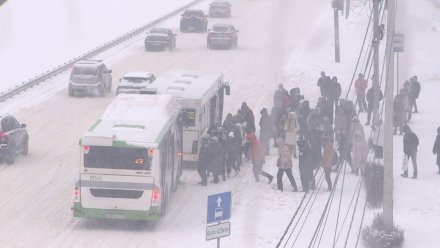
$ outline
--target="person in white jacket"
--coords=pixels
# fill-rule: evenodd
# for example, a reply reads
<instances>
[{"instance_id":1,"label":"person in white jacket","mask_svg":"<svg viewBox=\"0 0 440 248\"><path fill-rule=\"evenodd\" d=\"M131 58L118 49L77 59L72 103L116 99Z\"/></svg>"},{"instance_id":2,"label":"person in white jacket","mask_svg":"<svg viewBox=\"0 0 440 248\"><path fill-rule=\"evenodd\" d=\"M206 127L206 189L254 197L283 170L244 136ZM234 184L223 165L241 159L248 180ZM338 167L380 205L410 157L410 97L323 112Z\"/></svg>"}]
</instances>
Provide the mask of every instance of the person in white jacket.
<instances>
[{"instance_id":1,"label":"person in white jacket","mask_svg":"<svg viewBox=\"0 0 440 248\"><path fill-rule=\"evenodd\" d=\"M294 158L297 158L296 146L297 140L297 134L299 130L299 125L296 116L297 115L293 112L289 112L287 116L287 120L284 128L285 132L285 144L290 148L292 155L293 153Z\"/></svg>"}]
</instances>

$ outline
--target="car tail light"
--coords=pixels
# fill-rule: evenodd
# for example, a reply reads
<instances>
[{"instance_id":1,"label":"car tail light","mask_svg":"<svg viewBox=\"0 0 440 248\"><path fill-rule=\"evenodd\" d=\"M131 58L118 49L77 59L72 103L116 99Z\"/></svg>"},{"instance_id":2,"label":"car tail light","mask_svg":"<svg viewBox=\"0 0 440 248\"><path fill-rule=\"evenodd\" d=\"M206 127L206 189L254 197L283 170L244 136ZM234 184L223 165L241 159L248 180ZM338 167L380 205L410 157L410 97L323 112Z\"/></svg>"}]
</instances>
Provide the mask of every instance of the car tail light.
<instances>
[{"instance_id":1,"label":"car tail light","mask_svg":"<svg viewBox=\"0 0 440 248\"><path fill-rule=\"evenodd\" d=\"M8 133L4 132L0 132L0 142L3 143L8 143L8 139L9 137Z\"/></svg>"},{"instance_id":2,"label":"car tail light","mask_svg":"<svg viewBox=\"0 0 440 248\"><path fill-rule=\"evenodd\" d=\"M152 195L152 204L154 205L158 205L160 202L160 190L157 186L153 186Z\"/></svg>"},{"instance_id":3,"label":"car tail light","mask_svg":"<svg viewBox=\"0 0 440 248\"><path fill-rule=\"evenodd\" d=\"M154 156L154 152L155 152L154 148L149 148L148 150L148 154L151 158L152 157Z\"/></svg>"},{"instance_id":4,"label":"car tail light","mask_svg":"<svg viewBox=\"0 0 440 248\"><path fill-rule=\"evenodd\" d=\"M84 147L83 145L84 153L84 154L88 154L90 150L90 146L86 145Z\"/></svg>"},{"instance_id":5,"label":"car tail light","mask_svg":"<svg viewBox=\"0 0 440 248\"><path fill-rule=\"evenodd\" d=\"M74 198L74 202L79 202L80 200L80 190L79 188L75 188L74 193L73 191Z\"/></svg>"}]
</instances>

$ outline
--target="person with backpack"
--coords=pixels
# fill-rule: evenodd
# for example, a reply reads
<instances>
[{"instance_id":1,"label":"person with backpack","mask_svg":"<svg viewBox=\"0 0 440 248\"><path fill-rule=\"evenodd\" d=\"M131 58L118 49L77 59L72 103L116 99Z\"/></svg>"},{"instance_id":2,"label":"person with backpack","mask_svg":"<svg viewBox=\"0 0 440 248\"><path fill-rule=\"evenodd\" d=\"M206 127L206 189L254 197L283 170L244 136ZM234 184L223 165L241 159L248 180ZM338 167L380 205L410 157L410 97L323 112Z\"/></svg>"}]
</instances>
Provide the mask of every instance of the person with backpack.
<instances>
[{"instance_id":1,"label":"person with backpack","mask_svg":"<svg viewBox=\"0 0 440 248\"><path fill-rule=\"evenodd\" d=\"M292 171L293 162L291 157L292 153L291 154L291 150L292 149L287 146L282 138L277 138L276 142L278 146L278 157L279 155L277 162L278 169L277 176L277 189L283 191L283 184L282 180L284 173L286 173L292 186L295 192L299 191L298 190L295 180L293 176Z\"/></svg>"},{"instance_id":2,"label":"person with backpack","mask_svg":"<svg viewBox=\"0 0 440 248\"><path fill-rule=\"evenodd\" d=\"M413 167L413 179L417 179L417 148L419 144L419 140L417 136L414 132L412 132L409 126L405 124L402 131L404 132L403 141L403 148L405 156L408 162L411 157L411 159ZM408 169L407 167L401 175L403 177L408 177Z\"/></svg>"},{"instance_id":3,"label":"person with backpack","mask_svg":"<svg viewBox=\"0 0 440 248\"><path fill-rule=\"evenodd\" d=\"M437 131L437 135L433 148L433 154L436 155L437 155L436 163L439 168L439 172L438 170L437 174L440 174L440 127L438 127Z\"/></svg>"}]
</instances>

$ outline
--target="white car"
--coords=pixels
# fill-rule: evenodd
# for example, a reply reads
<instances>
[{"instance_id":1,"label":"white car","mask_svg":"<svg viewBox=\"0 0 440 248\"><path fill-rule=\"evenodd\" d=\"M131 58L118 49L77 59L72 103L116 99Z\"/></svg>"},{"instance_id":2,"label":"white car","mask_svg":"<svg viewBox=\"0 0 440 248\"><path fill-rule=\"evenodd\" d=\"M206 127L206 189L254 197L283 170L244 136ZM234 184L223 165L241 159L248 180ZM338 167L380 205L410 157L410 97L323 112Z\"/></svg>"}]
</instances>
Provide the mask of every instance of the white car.
<instances>
[{"instance_id":1,"label":"white car","mask_svg":"<svg viewBox=\"0 0 440 248\"><path fill-rule=\"evenodd\" d=\"M152 83L155 79L155 77L152 73L148 72L129 72L124 75L121 79L119 79L120 82L117 88L116 94L125 93L141 93L145 90L148 85Z\"/></svg>"}]
</instances>

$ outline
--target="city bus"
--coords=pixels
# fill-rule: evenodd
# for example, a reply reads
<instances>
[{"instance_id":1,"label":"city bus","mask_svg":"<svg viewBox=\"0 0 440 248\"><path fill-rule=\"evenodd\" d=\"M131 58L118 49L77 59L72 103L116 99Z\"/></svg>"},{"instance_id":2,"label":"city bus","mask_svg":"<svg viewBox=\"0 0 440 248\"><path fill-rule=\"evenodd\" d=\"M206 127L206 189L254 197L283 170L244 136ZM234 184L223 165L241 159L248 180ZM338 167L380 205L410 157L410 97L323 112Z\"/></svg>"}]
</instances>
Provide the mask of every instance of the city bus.
<instances>
[{"instance_id":1,"label":"city bus","mask_svg":"<svg viewBox=\"0 0 440 248\"><path fill-rule=\"evenodd\" d=\"M76 183L74 193L73 216L81 218L119 219L155 221L165 214L170 197L177 188L182 171L181 166L182 136L181 129L180 109L173 95L145 95L119 94L107 108L102 117L96 121L87 132L83 134L79 142L80 152L79 179Z\"/></svg>"},{"instance_id":2,"label":"city bus","mask_svg":"<svg viewBox=\"0 0 440 248\"><path fill-rule=\"evenodd\" d=\"M202 136L207 134L207 131L211 128L222 126L223 108L225 95L230 95L230 87L228 83L224 81L222 72L221 73L177 70L165 72L152 83L147 88L146 94L170 94L176 97L177 102L182 108L182 122L183 144L183 164L187 166L193 166L197 165L198 157L200 148L199 144Z\"/></svg>"}]
</instances>

